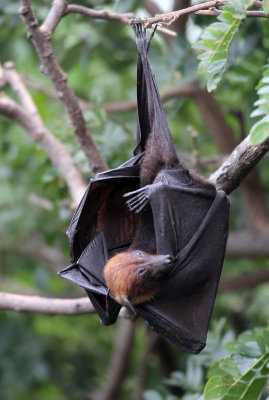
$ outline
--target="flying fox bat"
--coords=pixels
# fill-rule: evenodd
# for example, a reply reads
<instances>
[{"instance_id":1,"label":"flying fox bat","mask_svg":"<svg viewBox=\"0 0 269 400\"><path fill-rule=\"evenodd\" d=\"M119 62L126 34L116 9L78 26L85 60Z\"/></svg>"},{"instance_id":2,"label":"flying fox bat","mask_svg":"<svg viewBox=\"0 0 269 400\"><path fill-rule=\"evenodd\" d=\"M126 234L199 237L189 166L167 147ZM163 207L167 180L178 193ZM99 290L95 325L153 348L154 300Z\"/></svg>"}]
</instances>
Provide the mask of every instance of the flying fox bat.
<instances>
[{"instance_id":1,"label":"flying fox bat","mask_svg":"<svg viewBox=\"0 0 269 400\"><path fill-rule=\"evenodd\" d=\"M58 275L84 287L103 324L107 325L115 323L123 303L145 319L150 328L184 351L195 353L200 352L205 345L208 327L216 294L224 256L228 229L229 203L227 196L201 177L188 170L177 156L162 106L153 72L148 57L149 41L141 23L136 23L134 29L138 51L137 74L137 144L132 158L117 168L97 174L91 181L67 231L70 243L71 265L61 271Z\"/></svg>"}]
</instances>

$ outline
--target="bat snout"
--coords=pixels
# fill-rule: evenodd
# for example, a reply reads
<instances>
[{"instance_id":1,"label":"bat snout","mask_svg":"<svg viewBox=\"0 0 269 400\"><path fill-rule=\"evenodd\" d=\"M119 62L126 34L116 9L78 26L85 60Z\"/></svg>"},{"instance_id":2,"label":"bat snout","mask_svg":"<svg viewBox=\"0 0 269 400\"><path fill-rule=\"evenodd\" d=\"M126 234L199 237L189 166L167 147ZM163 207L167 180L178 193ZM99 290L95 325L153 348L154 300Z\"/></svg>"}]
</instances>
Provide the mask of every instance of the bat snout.
<instances>
[{"instance_id":1,"label":"bat snout","mask_svg":"<svg viewBox=\"0 0 269 400\"><path fill-rule=\"evenodd\" d=\"M151 269L152 277L156 280L160 280L166 276L170 270L173 264L173 257L170 255L156 255L152 261Z\"/></svg>"},{"instance_id":2,"label":"bat snout","mask_svg":"<svg viewBox=\"0 0 269 400\"><path fill-rule=\"evenodd\" d=\"M170 255L155 255L151 257L151 262L150 262L152 266L160 267L161 269L162 265L165 269L166 268L170 265L172 265L173 259L174 258Z\"/></svg>"}]
</instances>

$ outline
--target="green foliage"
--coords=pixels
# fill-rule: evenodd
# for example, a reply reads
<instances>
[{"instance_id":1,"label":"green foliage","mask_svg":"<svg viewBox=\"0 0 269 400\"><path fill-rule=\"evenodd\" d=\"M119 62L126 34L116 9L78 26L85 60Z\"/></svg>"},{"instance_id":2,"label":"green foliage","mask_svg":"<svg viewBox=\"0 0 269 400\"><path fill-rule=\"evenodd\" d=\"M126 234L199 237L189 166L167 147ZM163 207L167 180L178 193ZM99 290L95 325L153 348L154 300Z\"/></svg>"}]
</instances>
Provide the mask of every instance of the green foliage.
<instances>
[{"instance_id":1,"label":"green foliage","mask_svg":"<svg viewBox=\"0 0 269 400\"><path fill-rule=\"evenodd\" d=\"M239 400L259 400L261 397L269 378L269 328L264 329L260 328L256 328L254 332L250 332L240 335L237 341L230 343L226 346L232 353L227 357L222 359L215 364L209 372L209 376L213 374L205 386L204 397L205 400L229 400L233 398Z\"/></svg>"},{"instance_id":2,"label":"green foliage","mask_svg":"<svg viewBox=\"0 0 269 400\"><path fill-rule=\"evenodd\" d=\"M249 331L240 335L236 341L230 342L226 340L232 335L223 332L225 321L221 320L219 324L215 324L213 330L208 339L208 345L202 353L196 356L190 356L187 358L186 373L178 372L174 372L171 377L166 383L184 388L186 394L179 398L183 400L259 400L264 393L269 381L269 327L265 328L255 328L254 331ZM144 400L168 400L179 399L168 395L163 395L153 390L145 391ZM203 390L201 377L208 368L210 367L207 373L208 381L204 389L203 395L199 394ZM219 349L222 348L223 355L219 354L220 358L216 361L216 353L212 351L215 346ZM197 366L201 371L197 374ZM191 381L191 373L193 378Z\"/></svg>"},{"instance_id":3,"label":"green foliage","mask_svg":"<svg viewBox=\"0 0 269 400\"><path fill-rule=\"evenodd\" d=\"M267 63L264 68L263 76L258 86L258 91L259 99L253 105L257 107L251 115L252 117L263 116L263 118L254 124L250 132L250 137L253 144L257 145L261 143L269 137L269 64Z\"/></svg>"},{"instance_id":4,"label":"green foliage","mask_svg":"<svg viewBox=\"0 0 269 400\"><path fill-rule=\"evenodd\" d=\"M234 1L226 3L223 9L223 13L216 18L221 22L215 22L207 27L202 34L200 40L194 47L204 52L198 56L200 63L198 67L198 73L207 75L207 88L209 92L215 89L220 81L226 68L229 48L232 41L239 28L242 21L246 16L247 9L253 4L253 0L234 0Z\"/></svg>"},{"instance_id":5,"label":"green foliage","mask_svg":"<svg viewBox=\"0 0 269 400\"><path fill-rule=\"evenodd\" d=\"M268 13L269 11L269 1L267 0L263 0L263 8L264 12Z\"/></svg>"}]
</instances>

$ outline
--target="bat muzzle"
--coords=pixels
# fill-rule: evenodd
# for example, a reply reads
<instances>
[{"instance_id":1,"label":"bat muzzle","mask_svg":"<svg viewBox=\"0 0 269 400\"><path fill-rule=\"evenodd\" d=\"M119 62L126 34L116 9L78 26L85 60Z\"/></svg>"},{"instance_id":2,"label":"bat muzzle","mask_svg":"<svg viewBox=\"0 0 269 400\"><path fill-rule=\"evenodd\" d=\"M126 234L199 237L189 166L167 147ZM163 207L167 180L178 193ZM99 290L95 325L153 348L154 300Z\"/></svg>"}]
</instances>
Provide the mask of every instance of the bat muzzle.
<instances>
[{"instance_id":1,"label":"bat muzzle","mask_svg":"<svg viewBox=\"0 0 269 400\"><path fill-rule=\"evenodd\" d=\"M153 255L150 261L150 267L149 267L153 278L157 280L161 279L167 275L171 268L173 264L173 257L169 255Z\"/></svg>"}]
</instances>

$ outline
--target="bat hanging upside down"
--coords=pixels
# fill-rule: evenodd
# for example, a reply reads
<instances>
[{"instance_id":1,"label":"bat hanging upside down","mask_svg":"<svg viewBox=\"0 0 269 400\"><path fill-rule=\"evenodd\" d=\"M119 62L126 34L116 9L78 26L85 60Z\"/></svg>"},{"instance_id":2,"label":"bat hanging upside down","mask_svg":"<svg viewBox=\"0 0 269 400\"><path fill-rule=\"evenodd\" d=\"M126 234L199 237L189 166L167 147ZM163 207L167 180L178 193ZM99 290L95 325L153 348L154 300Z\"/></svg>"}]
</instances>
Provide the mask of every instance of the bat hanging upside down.
<instances>
[{"instance_id":1,"label":"bat hanging upside down","mask_svg":"<svg viewBox=\"0 0 269 400\"><path fill-rule=\"evenodd\" d=\"M163 130L163 121L161 116L161 124L158 124L156 119L154 102L156 100L153 96L156 92L150 93L150 90L144 103L148 105L149 121L155 121L150 133L142 135L145 142L144 154L140 167L140 189L130 193L126 193L123 197L128 197L127 203L129 210L139 214L139 219L136 228L134 238L128 250L122 253L117 254L108 261L104 269L104 275L107 286L117 301L128 306L133 310L132 304L136 304L151 300L156 295L160 288L161 283L171 269L173 262L173 257L170 255L157 255L153 217L151 208L148 201L148 194L151 188L162 182L163 173L168 170L185 171L189 174L190 182L195 183L196 187L214 189L213 185L203 179L190 171L187 171L182 162L178 157L168 128ZM134 29L138 38L137 44L140 50L148 48L146 37L143 36L143 28L139 25ZM142 43L144 43L144 47L140 48ZM166 222L169 223L169 217Z\"/></svg>"}]
</instances>

